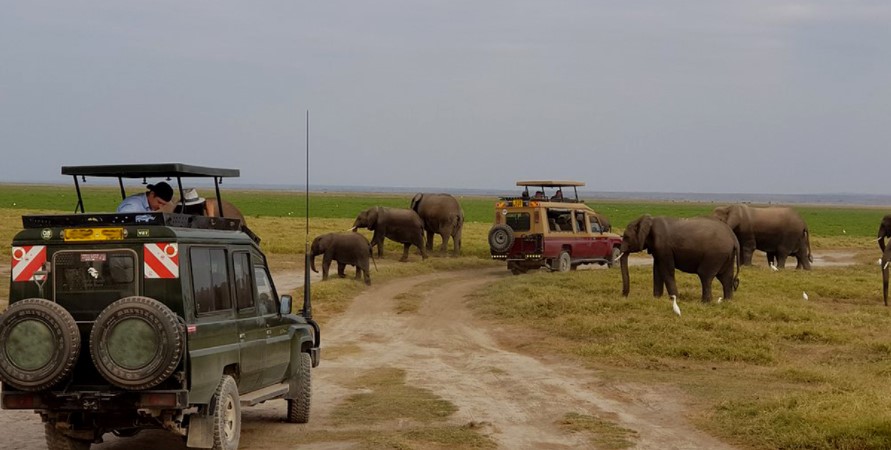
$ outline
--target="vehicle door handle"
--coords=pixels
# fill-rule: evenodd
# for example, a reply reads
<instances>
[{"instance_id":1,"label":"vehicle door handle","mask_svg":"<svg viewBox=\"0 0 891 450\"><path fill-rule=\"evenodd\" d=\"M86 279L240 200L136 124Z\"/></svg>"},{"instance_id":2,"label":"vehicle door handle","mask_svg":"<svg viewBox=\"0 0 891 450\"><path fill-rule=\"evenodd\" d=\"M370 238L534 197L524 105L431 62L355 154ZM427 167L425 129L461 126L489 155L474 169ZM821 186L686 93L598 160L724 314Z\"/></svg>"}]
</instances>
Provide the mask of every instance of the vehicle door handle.
<instances>
[{"instance_id":1,"label":"vehicle door handle","mask_svg":"<svg viewBox=\"0 0 891 450\"><path fill-rule=\"evenodd\" d=\"M272 331L271 329L267 329L266 332L267 336L271 336L273 332Z\"/></svg>"},{"instance_id":2,"label":"vehicle door handle","mask_svg":"<svg viewBox=\"0 0 891 450\"><path fill-rule=\"evenodd\" d=\"M239 338L240 340L244 340L245 338L245 333L239 333Z\"/></svg>"}]
</instances>

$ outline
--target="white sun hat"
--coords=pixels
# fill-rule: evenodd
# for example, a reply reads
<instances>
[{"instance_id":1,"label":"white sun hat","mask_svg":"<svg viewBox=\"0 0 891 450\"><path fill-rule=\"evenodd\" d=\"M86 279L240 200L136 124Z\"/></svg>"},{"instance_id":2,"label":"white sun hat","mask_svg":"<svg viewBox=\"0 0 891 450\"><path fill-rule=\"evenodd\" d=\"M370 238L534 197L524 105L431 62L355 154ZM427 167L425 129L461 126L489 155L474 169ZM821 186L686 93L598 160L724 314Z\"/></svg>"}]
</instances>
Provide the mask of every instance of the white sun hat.
<instances>
[{"instance_id":1,"label":"white sun hat","mask_svg":"<svg viewBox=\"0 0 891 450\"><path fill-rule=\"evenodd\" d=\"M205 198L199 196L198 191L194 188L190 188L185 190L183 196L185 206L190 206L198 204L205 202Z\"/></svg>"}]
</instances>

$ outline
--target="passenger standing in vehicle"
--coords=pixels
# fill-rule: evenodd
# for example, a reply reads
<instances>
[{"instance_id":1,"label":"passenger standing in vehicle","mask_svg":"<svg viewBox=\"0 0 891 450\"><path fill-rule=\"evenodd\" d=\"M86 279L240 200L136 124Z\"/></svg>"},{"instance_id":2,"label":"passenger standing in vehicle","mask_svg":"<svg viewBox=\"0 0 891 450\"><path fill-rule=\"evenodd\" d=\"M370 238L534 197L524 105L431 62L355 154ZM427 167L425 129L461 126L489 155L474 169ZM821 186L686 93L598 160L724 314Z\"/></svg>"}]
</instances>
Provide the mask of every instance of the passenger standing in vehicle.
<instances>
[{"instance_id":1,"label":"passenger standing in vehicle","mask_svg":"<svg viewBox=\"0 0 891 450\"><path fill-rule=\"evenodd\" d=\"M552 201L562 201L563 197L562 189L558 189L554 195L551 198Z\"/></svg>"},{"instance_id":2,"label":"passenger standing in vehicle","mask_svg":"<svg viewBox=\"0 0 891 450\"><path fill-rule=\"evenodd\" d=\"M207 215L205 210L206 204L206 199L199 196L196 188L189 188L184 191L183 196L183 201L176 206L174 210L175 213L180 213L198 215Z\"/></svg>"},{"instance_id":3,"label":"passenger standing in vehicle","mask_svg":"<svg viewBox=\"0 0 891 450\"><path fill-rule=\"evenodd\" d=\"M147 192L129 196L122 201L117 208L116 212L122 213L158 211L168 203L173 198L173 191L169 184L162 182L147 185Z\"/></svg>"}]
</instances>

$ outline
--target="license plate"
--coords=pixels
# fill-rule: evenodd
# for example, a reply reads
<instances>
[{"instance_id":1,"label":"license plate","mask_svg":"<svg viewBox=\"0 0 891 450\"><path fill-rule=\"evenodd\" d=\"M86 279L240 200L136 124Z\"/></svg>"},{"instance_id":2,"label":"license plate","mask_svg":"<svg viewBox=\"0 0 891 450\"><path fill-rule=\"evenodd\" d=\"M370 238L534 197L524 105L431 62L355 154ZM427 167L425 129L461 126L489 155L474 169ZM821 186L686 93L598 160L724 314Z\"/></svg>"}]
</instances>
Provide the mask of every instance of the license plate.
<instances>
[{"instance_id":1,"label":"license plate","mask_svg":"<svg viewBox=\"0 0 891 450\"><path fill-rule=\"evenodd\" d=\"M64 229L63 240L67 242L76 241L98 241L119 240L123 240L124 236L124 228L79 228L75 229Z\"/></svg>"}]
</instances>

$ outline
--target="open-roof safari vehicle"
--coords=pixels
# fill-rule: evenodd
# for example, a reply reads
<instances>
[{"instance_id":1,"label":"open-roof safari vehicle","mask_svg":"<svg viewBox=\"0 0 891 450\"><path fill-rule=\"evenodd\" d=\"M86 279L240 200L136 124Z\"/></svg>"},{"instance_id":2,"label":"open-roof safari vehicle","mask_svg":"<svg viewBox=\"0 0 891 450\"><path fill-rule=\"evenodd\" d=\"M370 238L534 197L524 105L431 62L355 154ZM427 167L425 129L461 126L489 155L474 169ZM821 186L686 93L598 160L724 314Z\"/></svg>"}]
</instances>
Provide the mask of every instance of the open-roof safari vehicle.
<instances>
[{"instance_id":1,"label":"open-roof safari vehicle","mask_svg":"<svg viewBox=\"0 0 891 450\"><path fill-rule=\"evenodd\" d=\"M520 196L501 197L495 205L495 222L488 235L492 259L506 260L508 269L515 274L524 273L529 270L544 267L554 271L563 272L576 269L581 264L595 263L612 267L620 254L621 236L609 232L604 223L603 216L599 215L578 198L578 188L585 183L574 181L518 181L516 185L524 188ZM574 188L571 196L563 193L563 188ZM530 195L529 187L537 188L536 192Z\"/></svg>"},{"instance_id":2,"label":"open-roof safari vehicle","mask_svg":"<svg viewBox=\"0 0 891 450\"><path fill-rule=\"evenodd\" d=\"M287 399L287 421L303 423L309 420L311 389L310 369L319 363L320 329L311 318L309 299L305 297L302 310L292 314L292 296L278 295L257 238L236 219L156 212L136 213L85 212L78 179L89 177L117 177L124 197L124 178L175 178L182 196L182 178L197 177L213 178L218 198L221 178L238 176L240 171L175 164L62 167L62 174L74 176L80 214L22 216L24 229L13 238L9 307L0 318L0 376L3 409L33 409L43 417L48 449L87 449L107 432L129 437L146 428L165 428L183 437L190 448L237 449L240 435L241 407L277 398Z\"/></svg>"}]
</instances>

